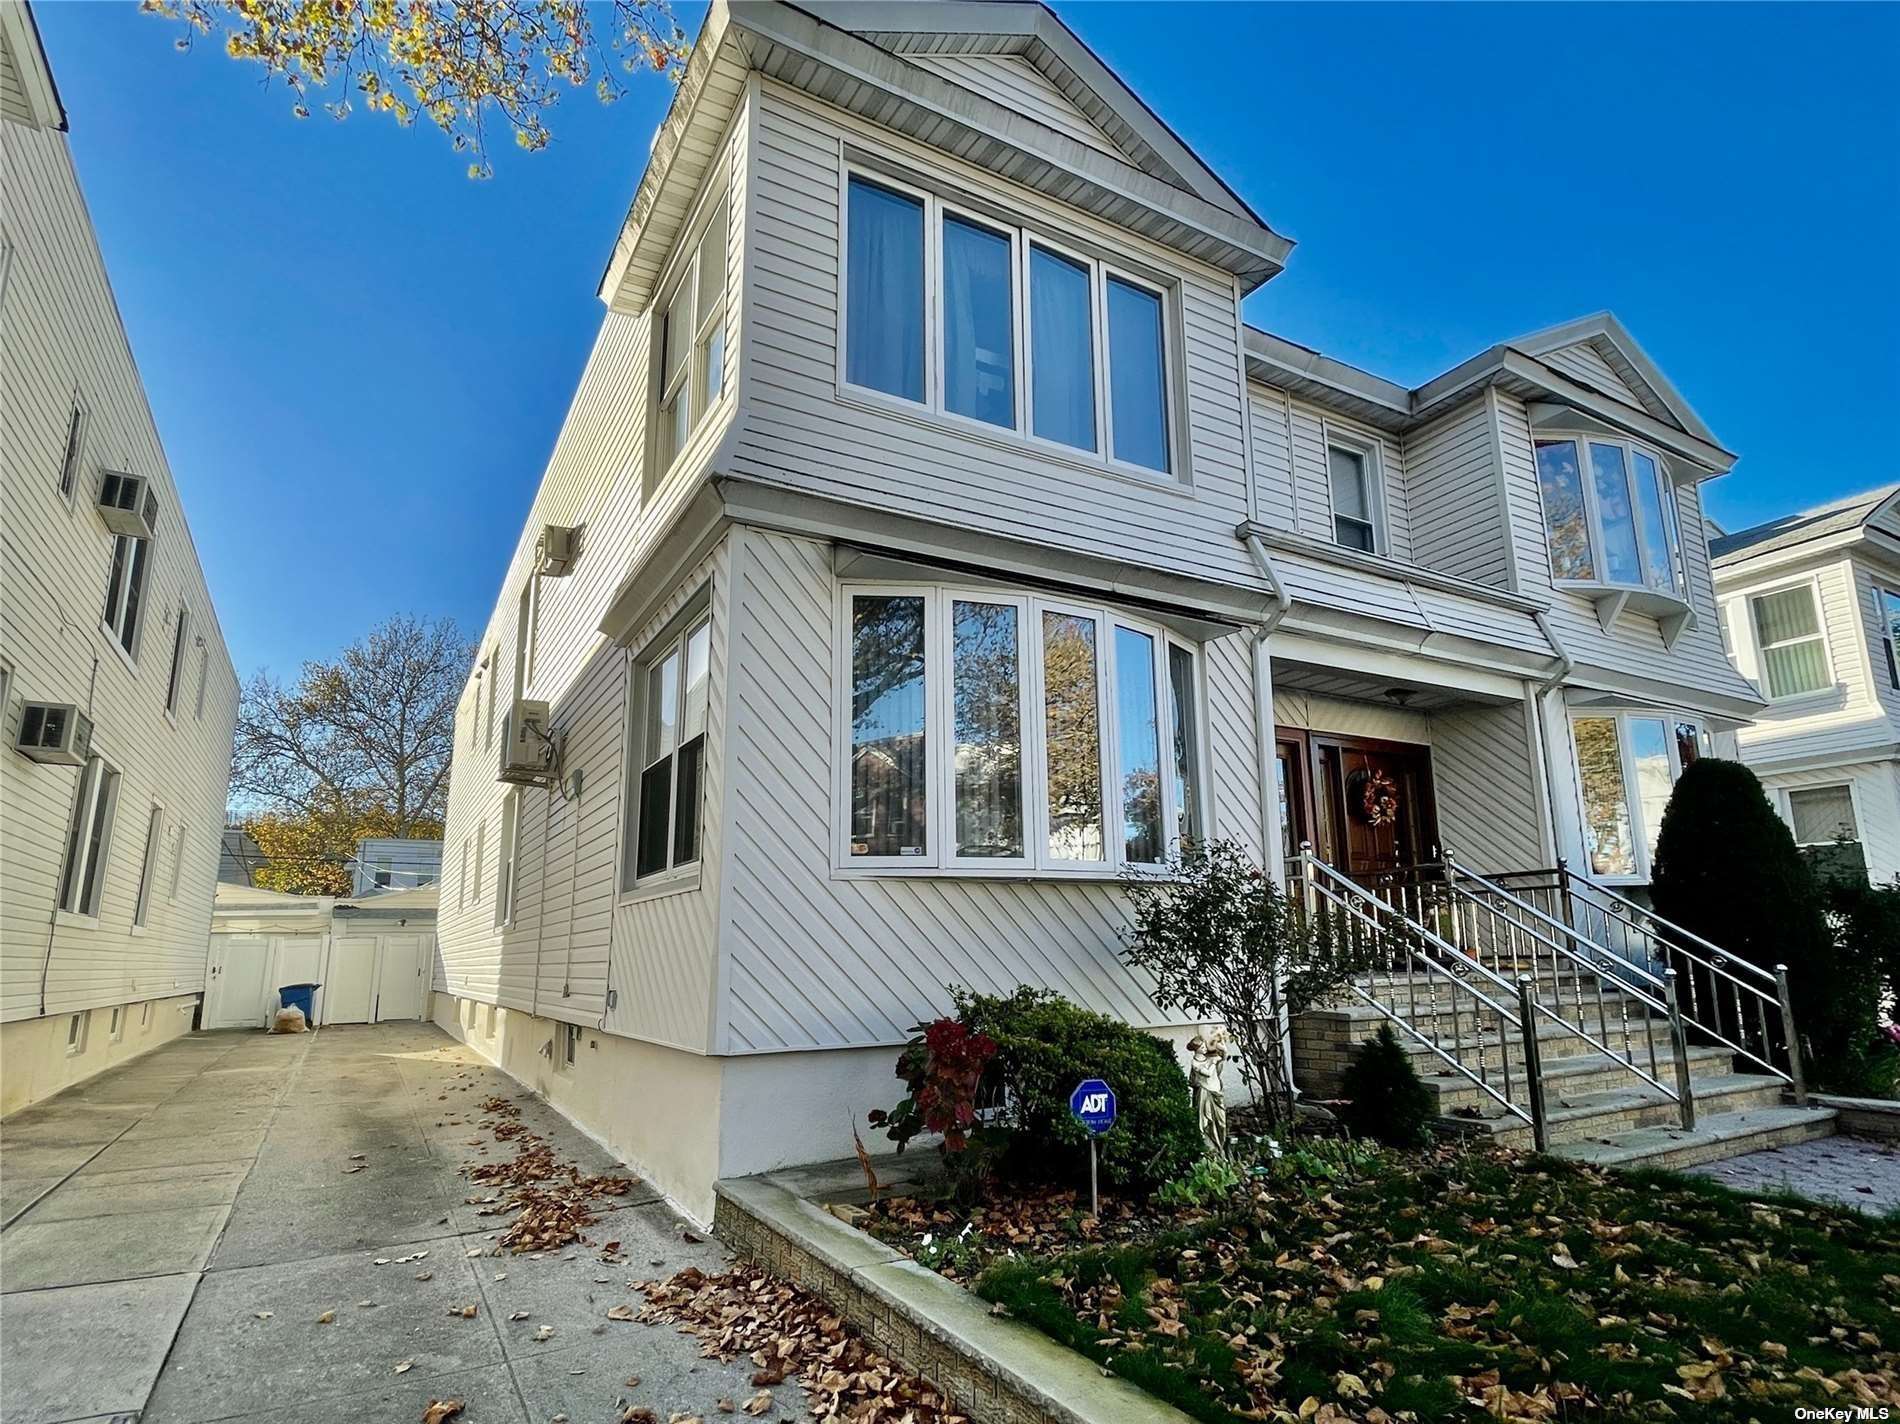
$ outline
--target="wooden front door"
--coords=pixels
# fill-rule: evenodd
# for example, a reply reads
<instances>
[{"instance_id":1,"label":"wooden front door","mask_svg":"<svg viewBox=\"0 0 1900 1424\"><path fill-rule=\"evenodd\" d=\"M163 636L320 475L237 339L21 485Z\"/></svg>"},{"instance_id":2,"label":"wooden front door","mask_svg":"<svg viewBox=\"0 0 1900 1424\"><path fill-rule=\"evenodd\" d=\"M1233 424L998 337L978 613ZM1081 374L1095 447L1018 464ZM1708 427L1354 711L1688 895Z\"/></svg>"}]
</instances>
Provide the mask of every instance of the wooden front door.
<instances>
[{"instance_id":1,"label":"wooden front door","mask_svg":"<svg viewBox=\"0 0 1900 1424\"><path fill-rule=\"evenodd\" d=\"M1429 749L1420 745L1281 728L1277 734L1277 771L1286 837L1292 848L1309 838L1321 859L1354 878L1367 881L1424 862L1436 854L1437 839Z\"/></svg>"}]
</instances>

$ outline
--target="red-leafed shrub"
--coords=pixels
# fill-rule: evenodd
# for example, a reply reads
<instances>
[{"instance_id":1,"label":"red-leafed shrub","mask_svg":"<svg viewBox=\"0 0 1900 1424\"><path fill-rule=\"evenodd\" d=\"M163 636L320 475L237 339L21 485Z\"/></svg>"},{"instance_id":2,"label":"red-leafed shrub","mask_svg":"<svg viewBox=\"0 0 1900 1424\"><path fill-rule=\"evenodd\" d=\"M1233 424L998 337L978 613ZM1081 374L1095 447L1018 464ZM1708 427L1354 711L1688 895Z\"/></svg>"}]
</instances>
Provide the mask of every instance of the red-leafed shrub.
<instances>
[{"instance_id":1,"label":"red-leafed shrub","mask_svg":"<svg viewBox=\"0 0 1900 1424\"><path fill-rule=\"evenodd\" d=\"M874 1110L868 1115L871 1126L882 1127L901 1152L919 1133L941 1133L945 1167L963 1195L976 1192L988 1175L990 1158L998 1145L978 1122L977 1095L984 1072L998 1048L992 1039L947 1016L920 1026L897 1060L896 1074L905 1082L908 1095L891 1110Z\"/></svg>"}]
</instances>

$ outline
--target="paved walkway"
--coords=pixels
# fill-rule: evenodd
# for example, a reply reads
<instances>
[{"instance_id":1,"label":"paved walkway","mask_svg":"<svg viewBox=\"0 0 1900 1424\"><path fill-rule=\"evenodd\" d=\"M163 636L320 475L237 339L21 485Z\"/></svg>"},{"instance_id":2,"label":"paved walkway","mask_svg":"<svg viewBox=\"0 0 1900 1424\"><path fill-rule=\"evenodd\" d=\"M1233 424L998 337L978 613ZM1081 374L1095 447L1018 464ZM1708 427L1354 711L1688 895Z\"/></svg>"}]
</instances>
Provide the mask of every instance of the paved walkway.
<instances>
[{"instance_id":1,"label":"paved walkway","mask_svg":"<svg viewBox=\"0 0 1900 1424\"><path fill-rule=\"evenodd\" d=\"M615 1421L631 1405L718 1418L717 1400L749 1398L752 1363L701 1361L694 1341L669 1329L608 1321L608 1307L642 1302L627 1283L725 1259L716 1243L688 1241L686 1222L641 1187L587 1233L594 1242L620 1241L620 1264L580 1245L539 1258L494 1254L502 1219L478 1216L466 1198L490 1194L462 1177L461 1163L481 1156L478 1103L493 1092L517 1099L523 1124L588 1173L615 1170L614 1162L551 1109L429 1025L332 1027L296 1037L224 1032L184 1038L0 1123L0 1418L19 1424L142 1415L151 1424L268 1418L275 1424L419 1421L431 1399L462 1398L461 1424ZM764 1419L799 1417L805 1406L792 1384ZM489 1144L486 1155L507 1159L513 1148Z\"/></svg>"},{"instance_id":2,"label":"paved walkway","mask_svg":"<svg viewBox=\"0 0 1900 1424\"><path fill-rule=\"evenodd\" d=\"M1766 1189L1786 1190L1819 1201L1842 1204L1876 1215L1900 1209L1900 1146L1861 1138L1835 1136L1758 1152L1687 1169L1742 1191Z\"/></svg>"}]
</instances>

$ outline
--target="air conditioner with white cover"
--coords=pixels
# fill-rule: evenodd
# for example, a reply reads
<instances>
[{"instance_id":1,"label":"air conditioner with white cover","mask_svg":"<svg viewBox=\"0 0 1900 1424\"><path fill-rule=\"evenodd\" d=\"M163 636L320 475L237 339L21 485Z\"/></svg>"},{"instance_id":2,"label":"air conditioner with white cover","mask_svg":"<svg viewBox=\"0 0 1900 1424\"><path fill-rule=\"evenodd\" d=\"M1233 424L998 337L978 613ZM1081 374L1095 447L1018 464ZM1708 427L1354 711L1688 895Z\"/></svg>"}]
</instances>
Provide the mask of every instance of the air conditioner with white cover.
<instances>
[{"instance_id":1,"label":"air conditioner with white cover","mask_svg":"<svg viewBox=\"0 0 1900 1424\"><path fill-rule=\"evenodd\" d=\"M27 701L23 705L16 750L33 760L48 764L82 766L88 760L93 724L76 705Z\"/></svg>"},{"instance_id":2,"label":"air conditioner with white cover","mask_svg":"<svg viewBox=\"0 0 1900 1424\"><path fill-rule=\"evenodd\" d=\"M101 472L97 506L103 520L114 533L144 539L153 538L158 514L158 501L146 477L110 470Z\"/></svg>"},{"instance_id":3,"label":"air conditioner with white cover","mask_svg":"<svg viewBox=\"0 0 1900 1424\"><path fill-rule=\"evenodd\" d=\"M581 528L546 525L540 540L540 572L551 577L561 577L569 573L579 556Z\"/></svg>"},{"instance_id":4,"label":"air conditioner with white cover","mask_svg":"<svg viewBox=\"0 0 1900 1424\"><path fill-rule=\"evenodd\" d=\"M550 777L555 743L549 730L550 708L546 701L521 699L513 703L503 722L498 779L503 782L522 784L541 784Z\"/></svg>"}]
</instances>

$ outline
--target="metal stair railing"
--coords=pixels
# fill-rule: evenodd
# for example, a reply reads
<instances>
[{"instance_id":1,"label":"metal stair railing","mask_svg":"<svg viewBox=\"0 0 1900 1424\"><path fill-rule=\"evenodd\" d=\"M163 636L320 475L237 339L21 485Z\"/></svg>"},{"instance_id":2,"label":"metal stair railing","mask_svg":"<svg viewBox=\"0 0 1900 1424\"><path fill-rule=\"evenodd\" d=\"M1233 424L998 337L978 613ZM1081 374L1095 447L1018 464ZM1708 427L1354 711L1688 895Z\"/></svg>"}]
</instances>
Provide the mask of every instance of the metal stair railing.
<instances>
[{"instance_id":1,"label":"metal stair railing","mask_svg":"<svg viewBox=\"0 0 1900 1424\"><path fill-rule=\"evenodd\" d=\"M1323 862L1304 844L1288 866L1289 885L1310 926L1331 920L1336 931L1356 936L1368 954L1368 975L1351 980L1350 991L1512 1116L1530 1125L1537 1150L1548 1148L1548 1130L1539 1062L1533 989L1528 976L1515 985L1463 953L1416 917ZM1513 1072L1513 1043L1521 1047L1522 1061ZM1449 1033L1440 1024L1449 1016Z\"/></svg>"},{"instance_id":2,"label":"metal stair railing","mask_svg":"<svg viewBox=\"0 0 1900 1424\"><path fill-rule=\"evenodd\" d=\"M1676 978L1685 1030L1722 1047L1789 1085L1796 1104L1806 1105L1807 1095L1786 964L1777 964L1772 973L1723 949L1559 861L1552 870L1512 872L1491 877L1512 893L1541 901L1548 911L1631 969L1640 967L1654 976L1659 967Z\"/></svg>"}]
</instances>

